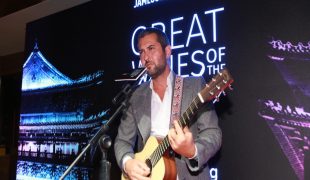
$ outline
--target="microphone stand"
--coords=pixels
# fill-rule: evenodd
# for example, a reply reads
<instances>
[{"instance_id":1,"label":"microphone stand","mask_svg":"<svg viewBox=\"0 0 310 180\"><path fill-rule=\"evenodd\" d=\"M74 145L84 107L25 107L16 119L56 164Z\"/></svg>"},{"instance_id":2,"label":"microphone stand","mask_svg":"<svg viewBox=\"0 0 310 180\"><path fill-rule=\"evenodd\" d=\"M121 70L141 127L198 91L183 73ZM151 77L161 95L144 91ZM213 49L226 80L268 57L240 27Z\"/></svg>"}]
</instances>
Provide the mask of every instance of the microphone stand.
<instances>
[{"instance_id":1,"label":"microphone stand","mask_svg":"<svg viewBox=\"0 0 310 180\"><path fill-rule=\"evenodd\" d=\"M120 102L120 105L113 114L104 125L102 125L100 129L97 132L90 140L86 147L84 147L82 151L76 158L72 163L66 170L60 178L60 180L63 180L66 176L71 170L80 160L82 157L91 146L97 144L99 139L101 139L99 143L100 148L103 154L103 159L101 160L101 164L103 161L104 165L104 171L109 171L110 169L111 164L106 159L106 151L111 145L111 138L104 134L109 130L109 126L113 121L118 114L123 111L123 110L127 105L128 99L139 82L137 81L131 85L128 82L123 89L113 98L113 103L115 104L119 104ZM105 172L107 173L105 179L108 180L109 178L109 172Z\"/></svg>"}]
</instances>

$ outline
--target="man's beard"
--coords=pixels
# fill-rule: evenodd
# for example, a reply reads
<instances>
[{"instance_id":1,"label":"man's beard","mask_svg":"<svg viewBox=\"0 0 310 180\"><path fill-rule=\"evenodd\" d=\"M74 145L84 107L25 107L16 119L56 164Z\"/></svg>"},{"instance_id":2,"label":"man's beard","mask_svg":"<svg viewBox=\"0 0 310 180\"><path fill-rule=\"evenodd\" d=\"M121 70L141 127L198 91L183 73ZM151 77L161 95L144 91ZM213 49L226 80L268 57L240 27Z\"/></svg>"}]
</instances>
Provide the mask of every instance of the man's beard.
<instances>
[{"instance_id":1,"label":"man's beard","mask_svg":"<svg viewBox=\"0 0 310 180\"><path fill-rule=\"evenodd\" d=\"M157 78L157 77L163 73L165 69L167 64L163 63L165 64L155 65L154 64L154 68L149 71L147 71L147 74L153 79Z\"/></svg>"}]
</instances>

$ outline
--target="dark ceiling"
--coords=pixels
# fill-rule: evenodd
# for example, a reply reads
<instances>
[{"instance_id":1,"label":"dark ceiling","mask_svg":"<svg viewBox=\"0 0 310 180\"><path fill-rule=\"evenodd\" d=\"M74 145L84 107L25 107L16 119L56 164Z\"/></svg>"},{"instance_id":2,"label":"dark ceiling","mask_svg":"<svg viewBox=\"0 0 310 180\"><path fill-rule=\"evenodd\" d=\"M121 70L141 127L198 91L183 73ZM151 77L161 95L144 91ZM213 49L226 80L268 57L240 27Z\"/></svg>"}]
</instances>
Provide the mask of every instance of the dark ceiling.
<instances>
[{"instance_id":1,"label":"dark ceiling","mask_svg":"<svg viewBox=\"0 0 310 180\"><path fill-rule=\"evenodd\" d=\"M1 0L0 3L0 18L2 17L10 14L25 8L32 6L41 2L45 0Z\"/></svg>"}]
</instances>

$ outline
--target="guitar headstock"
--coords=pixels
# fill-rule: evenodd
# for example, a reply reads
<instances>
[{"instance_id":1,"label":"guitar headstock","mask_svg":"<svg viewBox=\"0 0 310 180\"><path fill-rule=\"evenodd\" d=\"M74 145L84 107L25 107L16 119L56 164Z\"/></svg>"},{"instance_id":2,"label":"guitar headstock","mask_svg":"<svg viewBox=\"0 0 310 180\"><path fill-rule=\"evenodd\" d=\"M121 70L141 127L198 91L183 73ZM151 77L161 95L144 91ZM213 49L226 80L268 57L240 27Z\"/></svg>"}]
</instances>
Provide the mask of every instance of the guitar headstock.
<instances>
[{"instance_id":1,"label":"guitar headstock","mask_svg":"<svg viewBox=\"0 0 310 180\"><path fill-rule=\"evenodd\" d=\"M199 97L202 102L202 103L210 101L216 98L217 100L219 96L227 87L231 88L231 85L233 82L234 81L228 70L226 68L222 70L214 77L212 79L206 86L206 87L198 93Z\"/></svg>"}]
</instances>

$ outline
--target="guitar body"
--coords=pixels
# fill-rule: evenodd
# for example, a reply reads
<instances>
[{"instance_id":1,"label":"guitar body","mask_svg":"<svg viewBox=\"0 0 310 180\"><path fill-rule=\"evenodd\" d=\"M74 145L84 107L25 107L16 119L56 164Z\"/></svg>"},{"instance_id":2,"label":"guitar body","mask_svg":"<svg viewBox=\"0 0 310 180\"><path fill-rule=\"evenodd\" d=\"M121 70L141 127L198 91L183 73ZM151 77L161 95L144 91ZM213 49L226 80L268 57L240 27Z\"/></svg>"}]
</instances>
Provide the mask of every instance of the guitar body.
<instances>
[{"instance_id":1,"label":"guitar body","mask_svg":"<svg viewBox=\"0 0 310 180\"><path fill-rule=\"evenodd\" d=\"M151 173L150 178L151 176L151 180L161 180L166 179L175 180L176 178L176 169L174 160L173 158L175 157L168 157L164 156L160 158L160 159L156 164L155 166L151 168ZM146 159L150 157L150 156L155 150L158 146L159 145L158 141L155 137L151 136L147 141L144 148L141 152L135 154L135 159L141 160L141 161L145 162ZM126 178L123 174L122 176L122 180L126 180L129 178ZM165 171L165 169L169 170L170 171Z\"/></svg>"}]
</instances>

